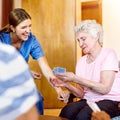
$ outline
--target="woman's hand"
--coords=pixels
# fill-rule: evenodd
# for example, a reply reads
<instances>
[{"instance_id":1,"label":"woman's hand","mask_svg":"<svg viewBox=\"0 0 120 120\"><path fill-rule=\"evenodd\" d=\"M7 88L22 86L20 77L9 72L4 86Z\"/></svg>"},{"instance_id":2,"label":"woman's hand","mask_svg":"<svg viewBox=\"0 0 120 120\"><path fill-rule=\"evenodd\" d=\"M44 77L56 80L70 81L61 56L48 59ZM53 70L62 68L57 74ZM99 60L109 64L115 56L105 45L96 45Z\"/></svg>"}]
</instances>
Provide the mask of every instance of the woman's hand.
<instances>
[{"instance_id":1,"label":"woman's hand","mask_svg":"<svg viewBox=\"0 0 120 120\"><path fill-rule=\"evenodd\" d=\"M64 102L64 103L68 103L69 98L70 96L70 92L67 90L62 90L62 89L58 91L58 99Z\"/></svg>"},{"instance_id":2,"label":"woman's hand","mask_svg":"<svg viewBox=\"0 0 120 120\"><path fill-rule=\"evenodd\" d=\"M66 103L67 103L70 95L70 92L67 90L61 90L63 89L59 87L65 87L67 83L60 80L55 77L56 78L50 78L50 81L55 88L58 95L58 99Z\"/></svg>"},{"instance_id":3,"label":"woman's hand","mask_svg":"<svg viewBox=\"0 0 120 120\"><path fill-rule=\"evenodd\" d=\"M50 79L50 81L53 85L55 87L66 87L66 86L67 83L63 81L59 80L61 79L54 78L56 79Z\"/></svg>"},{"instance_id":4,"label":"woman's hand","mask_svg":"<svg viewBox=\"0 0 120 120\"><path fill-rule=\"evenodd\" d=\"M76 77L77 76L73 73L71 72L67 72L65 73L56 73L56 77L60 80L65 82L74 81L74 80Z\"/></svg>"},{"instance_id":5,"label":"woman's hand","mask_svg":"<svg viewBox=\"0 0 120 120\"><path fill-rule=\"evenodd\" d=\"M41 76L41 74L34 71L31 71L32 75L34 79L41 79L42 74Z\"/></svg>"}]
</instances>

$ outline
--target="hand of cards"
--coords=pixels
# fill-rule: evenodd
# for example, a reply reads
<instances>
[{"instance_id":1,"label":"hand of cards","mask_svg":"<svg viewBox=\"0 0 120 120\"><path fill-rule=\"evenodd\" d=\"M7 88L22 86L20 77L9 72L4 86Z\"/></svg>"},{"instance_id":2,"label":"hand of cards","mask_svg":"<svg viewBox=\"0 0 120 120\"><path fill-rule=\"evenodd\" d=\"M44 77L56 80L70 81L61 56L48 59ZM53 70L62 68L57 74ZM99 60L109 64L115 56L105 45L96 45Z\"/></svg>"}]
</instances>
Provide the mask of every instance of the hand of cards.
<instances>
[{"instance_id":1,"label":"hand of cards","mask_svg":"<svg viewBox=\"0 0 120 120\"><path fill-rule=\"evenodd\" d=\"M66 72L66 68L58 67L54 67L52 71L54 75L57 73L65 73Z\"/></svg>"}]
</instances>

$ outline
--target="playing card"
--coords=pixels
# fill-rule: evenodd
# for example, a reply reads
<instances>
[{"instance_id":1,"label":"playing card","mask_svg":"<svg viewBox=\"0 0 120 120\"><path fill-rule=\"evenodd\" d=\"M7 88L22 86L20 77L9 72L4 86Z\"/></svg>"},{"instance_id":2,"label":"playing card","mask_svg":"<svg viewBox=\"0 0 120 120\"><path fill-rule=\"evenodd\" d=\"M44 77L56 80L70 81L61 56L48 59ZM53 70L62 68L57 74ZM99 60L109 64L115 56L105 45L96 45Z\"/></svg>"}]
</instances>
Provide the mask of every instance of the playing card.
<instances>
[{"instance_id":1,"label":"playing card","mask_svg":"<svg viewBox=\"0 0 120 120\"><path fill-rule=\"evenodd\" d=\"M57 67L54 67L52 71L54 75L57 73Z\"/></svg>"},{"instance_id":2,"label":"playing card","mask_svg":"<svg viewBox=\"0 0 120 120\"><path fill-rule=\"evenodd\" d=\"M54 69L52 71L54 75L57 73L65 73L66 72L66 68L58 67L54 67Z\"/></svg>"},{"instance_id":3,"label":"playing card","mask_svg":"<svg viewBox=\"0 0 120 120\"><path fill-rule=\"evenodd\" d=\"M57 72L61 73L65 73L66 72L66 68L58 67L57 68Z\"/></svg>"}]
</instances>

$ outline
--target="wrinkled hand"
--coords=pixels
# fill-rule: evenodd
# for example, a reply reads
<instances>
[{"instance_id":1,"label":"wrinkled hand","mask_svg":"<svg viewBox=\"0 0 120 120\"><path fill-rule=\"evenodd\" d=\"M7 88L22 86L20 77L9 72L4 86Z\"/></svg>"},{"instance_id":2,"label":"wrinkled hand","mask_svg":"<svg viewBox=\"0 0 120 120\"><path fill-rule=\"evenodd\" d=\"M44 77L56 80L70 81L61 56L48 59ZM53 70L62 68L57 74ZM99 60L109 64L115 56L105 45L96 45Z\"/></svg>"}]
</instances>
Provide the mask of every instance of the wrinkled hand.
<instances>
[{"instance_id":1,"label":"wrinkled hand","mask_svg":"<svg viewBox=\"0 0 120 120\"><path fill-rule=\"evenodd\" d=\"M41 76L41 74L34 71L31 71L32 75L34 79L41 79L42 74Z\"/></svg>"},{"instance_id":2,"label":"wrinkled hand","mask_svg":"<svg viewBox=\"0 0 120 120\"><path fill-rule=\"evenodd\" d=\"M58 93L58 99L64 102L65 103L67 103L70 96L70 92L67 90L60 90Z\"/></svg>"},{"instance_id":3,"label":"wrinkled hand","mask_svg":"<svg viewBox=\"0 0 120 120\"><path fill-rule=\"evenodd\" d=\"M70 92L67 90L63 90L60 88L58 87L65 87L66 83L56 78L50 78L50 82L54 85L53 86L58 88L57 92L58 96L58 99L66 103L67 103L70 95Z\"/></svg>"},{"instance_id":4,"label":"wrinkled hand","mask_svg":"<svg viewBox=\"0 0 120 120\"><path fill-rule=\"evenodd\" d=\"M76 76L74 73L70 72L65 72L67 73L56 73L56 77L61 80L65 82L71 81L75 81L74 80Z\"/></svg>"},{"instance_id":5,"label":"wrinkled hand","mask_svg":"<svg viewBox=\"0 0 120 120\"><path fill-rule=\"evenodd\" d=\"M91 120L111 120L110 116L105 112L103 111L99 111L101 112L93 112L92 115Z\"/></svg>"},{"instance_id":6,"label":"wrinkled hand","mask_svg":"<svg viewBox=\"0 0 120 120\"><path fill-rule=\"evenodd\" d=\"M70 95L70 92L67 90L61 90L63 89L59 87L65 87L65 86L67 83L58 79L55 75L54 77L52 77L51 76L50 81L52 84L56 89L56 91L58 95L58 99L66 103L67 103Z\"/></svg>"},{"instance_id":7,"label":"wrinkled hand","mask_svg":"<svg viewBox=\"0 0 120 120\"><path fill-rule=\"evenodd\" d=\"M50 79L50 82L56 87L65 87L66 86L66 82L59 80L61 79L54 78L56 79Z\"/></svg>"}]
</instances>

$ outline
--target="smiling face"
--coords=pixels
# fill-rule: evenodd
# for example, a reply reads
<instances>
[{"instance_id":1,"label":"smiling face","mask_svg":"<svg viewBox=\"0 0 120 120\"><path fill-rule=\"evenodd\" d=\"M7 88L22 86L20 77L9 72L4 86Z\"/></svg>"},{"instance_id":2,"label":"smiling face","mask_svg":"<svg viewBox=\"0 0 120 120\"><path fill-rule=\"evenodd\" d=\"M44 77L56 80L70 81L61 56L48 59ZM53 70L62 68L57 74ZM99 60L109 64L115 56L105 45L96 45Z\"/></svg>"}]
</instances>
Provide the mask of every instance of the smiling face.
<instances>
[{"instance_id":1,"label":"smiling face","mask_svg":"<svg viewBox=\"0 0 120 120\"><path fill-rule=\"evenodd\" d=\"M16 33L16 38L20 40L25 41L28 39L28 36L31 31L31 19L27 19L23 21L15 27L11 26L12 32L13 30L15 35Z\"/></svg>"},{"instance_id":2,"label":"smiling face","mask_svg":"<svg viewBox=\"0 0 120 120\"><path fill-rule=\"evenodd\" d=\"M81 49L82 49L83 53L86 54L92 53L93 49L94 50L96 43L98 43L98 38L97 37L95 38L91 35L89 33L83 32L77 32L76 37L77 40Z\"/></svg>"}]
</instances>

